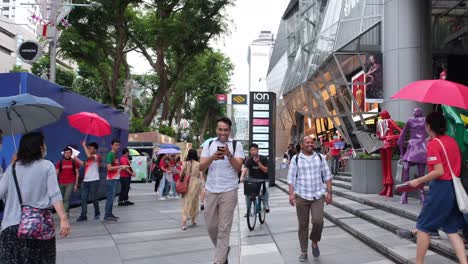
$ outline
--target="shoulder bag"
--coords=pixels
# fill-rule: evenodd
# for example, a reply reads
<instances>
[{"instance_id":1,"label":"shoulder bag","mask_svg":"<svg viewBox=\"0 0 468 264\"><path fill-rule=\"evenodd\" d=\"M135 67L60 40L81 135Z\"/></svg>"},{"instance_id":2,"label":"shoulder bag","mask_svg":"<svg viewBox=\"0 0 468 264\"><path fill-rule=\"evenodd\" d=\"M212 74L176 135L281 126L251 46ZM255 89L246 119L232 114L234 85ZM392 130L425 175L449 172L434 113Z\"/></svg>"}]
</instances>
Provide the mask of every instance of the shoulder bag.
<instances>
[{"instance_id":1,"label":"shoulder bag","mask_svg":"<svg viewBox=\"0 0 468 264\"><path fill-rule=\"evenodd\" d=\"M179 180L176 184L176 192L183 195L183 194L187 193L189 184L191 171L192 167L192 162L194 161L190 161L190 165L189 173L186 173L186 171L189 167L187 165L187 168L183 171L181 176Z\"/></svg>"},{"instance_id":2,"label":"shoulder bag","mask_svg":"<svg viewBox=\"0 0 468 264\"><path fill-rule=\"evenodd\" d=\"M55 227L52 213L52 209L45 209L37 208L23 204L23 202L16 174L16 162L12 166L12 172L19 201L21 208L21 218L20 223L18 229L18 238L22 239L45 240L49 240L55 238Z\"/></svg>"},{"instance_id":3,"label":"shoulder bag","mask_svg":"<svg viewBox=\"0 0 468 264\"><path fill-rule=\"evenodd\" d=\"M437 138L434 139L438 141L440 145L441 145L445 155L452 178L453 183L457 202L460 211L465 214L468 213L468 196L464 188L460 177L456 176L453 171L445 148L442 142Z\"/></svg>"}]
</instances>

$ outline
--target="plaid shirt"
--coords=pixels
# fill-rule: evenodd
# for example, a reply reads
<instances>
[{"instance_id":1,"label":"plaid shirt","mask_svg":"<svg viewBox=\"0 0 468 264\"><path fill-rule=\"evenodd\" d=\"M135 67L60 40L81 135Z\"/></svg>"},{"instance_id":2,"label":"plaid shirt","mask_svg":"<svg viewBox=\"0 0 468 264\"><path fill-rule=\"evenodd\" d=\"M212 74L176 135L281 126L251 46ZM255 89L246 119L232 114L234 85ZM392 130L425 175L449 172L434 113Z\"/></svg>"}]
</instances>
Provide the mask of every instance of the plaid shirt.
<instances>
[{"instance_id":1,"label":"plaid shirt","mask_svg":"<svg viewBox=\"0 0 468 264\"><path fill-rule=\"evenodd\" d=\"M322 161L321 163L317 153L314 153L312 157L312 161L308 160L302 152L298 154L297 165L296 162L296 154L291 160L290 167L288 173L288 184L292 185L296 194L307 200L313 200L320 199L326 192L326 187L324 183L332 178L326 159L322 156Z\"/></svg>"}]
</instances>

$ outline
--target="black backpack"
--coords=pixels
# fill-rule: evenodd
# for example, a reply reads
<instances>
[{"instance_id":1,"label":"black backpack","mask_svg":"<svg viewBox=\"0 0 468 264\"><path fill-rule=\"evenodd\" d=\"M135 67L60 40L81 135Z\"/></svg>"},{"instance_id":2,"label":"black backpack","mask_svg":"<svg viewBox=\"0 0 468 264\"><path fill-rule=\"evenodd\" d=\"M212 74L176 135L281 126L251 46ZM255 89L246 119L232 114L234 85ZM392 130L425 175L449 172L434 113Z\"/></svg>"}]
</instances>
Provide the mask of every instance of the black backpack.
<instances>
[{"instance_id":1,"label":"black backpack","mask_svg":"<svg viewBox=\"0 0 468 264\"><path fill-rule=\"evenodd\" d=\"M160 180L161 180L163 176L163 172L161 168L159 166L160 158L158 158L154 167L152 173L154 178ZM153 161L154 163L154 160Z\"/></svg>"},{"instance_id":2,"label":"black backpack","mask_svg":"<svg viewBox=\"0 0 468 264\"><path fill-rule=\"evenodd\" d=\"M233 155L234 155L236 151L237 141L238 140L233 140ZM240 183L240 179L242 172L242 170L238 172L238 183ZM211 140L208 145L208 147L209 149L214 140Z\"/></svg>"}]
</instances>

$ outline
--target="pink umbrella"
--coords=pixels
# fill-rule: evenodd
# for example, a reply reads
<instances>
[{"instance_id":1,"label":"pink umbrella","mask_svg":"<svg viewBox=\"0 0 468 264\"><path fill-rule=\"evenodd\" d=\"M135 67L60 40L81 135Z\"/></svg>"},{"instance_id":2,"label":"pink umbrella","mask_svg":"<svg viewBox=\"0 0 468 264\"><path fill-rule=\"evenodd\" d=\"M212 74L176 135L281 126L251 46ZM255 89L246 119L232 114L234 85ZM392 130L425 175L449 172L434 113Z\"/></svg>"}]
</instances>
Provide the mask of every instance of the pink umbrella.
<instances>
[{"instance_id":1,"label":"pink umbrella","mask_svg":"<svg viewBox=\"0 0 468 264\"><path fill-rule=\"evenodd\" d=\"M94 113L84 112L79 113L68 116L69 124L81 132L87 135L91 135L100 137L112 134L111 133L111 127L109 123L104 119L98 115Z\"/></svg>"},{"instance_id":2,"label":"pink umbrella","mask_svg":"<svg viewBox=\"0 0 468 264\"><path fill-rule=\"evenodd\" d=\"M392 99L403 99L426 103L441 104L460 108L464 109L468 109L468 87L461 84L444 80L421 80L410 83L390 98Z\"/></svg>"}]
</instances>

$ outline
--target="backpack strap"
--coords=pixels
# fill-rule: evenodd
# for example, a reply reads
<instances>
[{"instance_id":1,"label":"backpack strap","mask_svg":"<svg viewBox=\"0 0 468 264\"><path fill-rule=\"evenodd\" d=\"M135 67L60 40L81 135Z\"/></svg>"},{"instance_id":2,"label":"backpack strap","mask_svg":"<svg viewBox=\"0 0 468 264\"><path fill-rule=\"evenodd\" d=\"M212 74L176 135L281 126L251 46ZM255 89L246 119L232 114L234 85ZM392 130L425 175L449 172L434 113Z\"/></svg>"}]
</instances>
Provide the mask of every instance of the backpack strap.
<instances>
[{"instance_id":1,"label":"backpack strap","mask_svg":"<svg viewBox=\"0 0 468 264\"><path fill-rule=\"evenodd\" d=\"M71 159L72 163L72 170L75 177L76 177L76 162L75 158L73 158ZM64 158L60 159L59 164L59 172L57 176L58 177L59 177L63 169L63 159Z\"/></svg>"},{"instance_id":2,"label":"backpack strap","mask_svg":"<svg viewBox=\"0 0 468 264\"><path fill-rule=\"evenodd\" d=\"M296 163L296 181L298 177L298 170L299 172L298 165L298 155L300 154L297 154L295 159ZM320 168L321 170L323 165L322 162L323 164L323 159L321 155L322 154L316 153L315 154L319 156L320 162ZM321 174L322 182L325 183L324 179L323 181L323 177Z\"/></svg>"}]
</instances>

